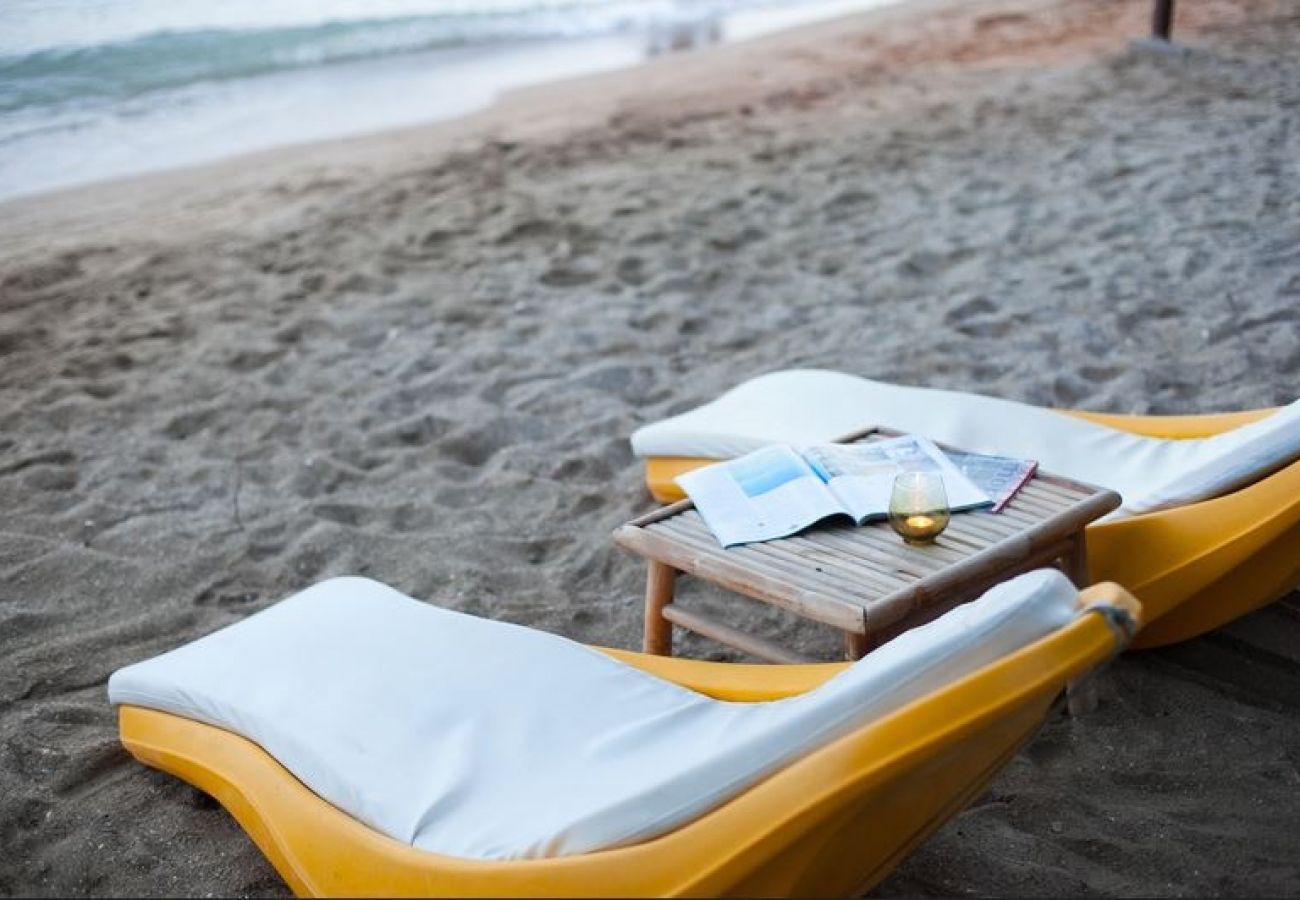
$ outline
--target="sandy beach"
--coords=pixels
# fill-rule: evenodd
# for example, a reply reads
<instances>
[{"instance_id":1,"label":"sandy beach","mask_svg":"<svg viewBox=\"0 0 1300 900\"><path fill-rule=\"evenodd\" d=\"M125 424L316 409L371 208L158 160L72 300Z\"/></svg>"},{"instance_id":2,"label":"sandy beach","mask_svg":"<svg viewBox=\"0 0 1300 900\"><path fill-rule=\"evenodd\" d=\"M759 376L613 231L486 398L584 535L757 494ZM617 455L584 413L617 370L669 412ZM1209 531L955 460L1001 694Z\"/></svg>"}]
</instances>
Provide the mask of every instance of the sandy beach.
<instances>
[{"instance_id":1,"label":"sandy beach","mask_svg":"<svg viewBox=\"0 0 1300 900\"><path fill-rule=\"evenodd\" d=\"M685 410L758 373L803 365L906 383L976 391L1040 404L1123 412L1210 412L1287 403L1300 392L1300 9L1288 0L1197 0L1179 5L1178 53L1129 45L1148 30L1148 4L1116 0L923 0L511 96L485 113L443 124L282 151L0 204L0 667L0 895L278 895L288 889L220 806L177 780L135 763L119 745L104 683L112 670L202 636L329 575L364 574L434 603L610 646L638 644L643 568L610 544L611 529L652 506L626 439L637 426ZM913 854L876 891L882 895L1300 895L1300 602L1295 595L1216 633L1170 649L1123 655L1101 677L1101 708L1081 720L1055 716L978 801ZM690 597L807 653L834 656L836 635L694 586ZM704 639L684 638L682 654L729 659Z\"/></svg>"}]
</instances>

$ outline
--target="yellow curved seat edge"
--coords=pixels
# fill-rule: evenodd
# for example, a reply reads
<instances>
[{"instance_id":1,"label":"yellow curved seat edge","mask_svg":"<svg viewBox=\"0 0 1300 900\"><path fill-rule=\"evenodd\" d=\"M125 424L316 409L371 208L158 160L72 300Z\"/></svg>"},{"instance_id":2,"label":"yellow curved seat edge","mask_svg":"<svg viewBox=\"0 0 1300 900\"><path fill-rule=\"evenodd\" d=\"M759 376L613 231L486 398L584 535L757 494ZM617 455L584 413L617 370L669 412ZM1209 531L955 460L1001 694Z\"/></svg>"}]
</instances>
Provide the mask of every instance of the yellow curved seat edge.
<instances>
[{"instance_id":1,"label":"yellow curved seat edge","mask_svg":"<svg viewBox=\"0 0 1300 900\"><path fill-rule=\"evenodd\" d=\"M1106 413L1078 410L1060 410L1060 412L1120 430L1144 436L1171 439L1188 439L1212 436L1259 420L1277 411L1277 407L1234 412L1182 415L1143 415Z\"/></svg>"},{"instance_id":2,"label":"yellow curved seat edge","mask_svg":"<svg viewBox=\"0 0 1300 900\"><path fill-rule=\"evenodd\" d=\"M1061 630L803 758L725 804L667 835L636 845L577 856L531 860L489 861L454 858L418 850L382 835L320 799L255 743L222 729L155 710L123 705L118 712L122 742L140 761L176 775L216 798L233 815L298 896L747 896L838 895L865 890L885 876L902 857L973 798L1038 726L1066 682L1082 675L1120 650L1121 637L1101 615L1083 615ZM698 662L724 671L705 678L722 690L737 694L760 667ZM1140 616L1138 602L1115 585L1099 585L1082 593L1084 604L1115 603ZM640 667L657 674L669 671L658 657L644 657ZM825 676L843 665L822 666ZM620 660L642 656L621 651Z\"/></svg>"},{"instance_id":3,"label":"yellow curved seat edge","mask_svg":"<svg viewBox=\"0 0 1300 900\"><path fill-rule=\"evenodd\" d=\"M1262 606L1300 585L1300 462L1295 462L1249 486L1222 497L1172 509L1091 525L1087 531L1089 568L1092 579L1121 582L1143 601L1148 624L1131 645L1136 648L1160 646L1199 636ZM1276 410L1263 409L1231 413L1184 416L1140 416L1071 411L1066 413L1141 435L1174 439L1210 436L1263 418ZM660 457L647 459L646 480L651 494L661 502L674 502L684 496L674 479L682 473L716 461L702 458Z\"/></svg>"},{"instance_id":4,"label":"yellow curved seat edge","mask_svg":"<svg viewBox=\"0 0 1300 900\"><path fill-rule=\"evenodd\" d=\"M775 700L803 693L814 688L849 665L844 662L785 665L720 663L677 657L667 657L614 648L597 647L601 652L656 676L720 700L754 702Z\"/></svg>"}]
</instances>

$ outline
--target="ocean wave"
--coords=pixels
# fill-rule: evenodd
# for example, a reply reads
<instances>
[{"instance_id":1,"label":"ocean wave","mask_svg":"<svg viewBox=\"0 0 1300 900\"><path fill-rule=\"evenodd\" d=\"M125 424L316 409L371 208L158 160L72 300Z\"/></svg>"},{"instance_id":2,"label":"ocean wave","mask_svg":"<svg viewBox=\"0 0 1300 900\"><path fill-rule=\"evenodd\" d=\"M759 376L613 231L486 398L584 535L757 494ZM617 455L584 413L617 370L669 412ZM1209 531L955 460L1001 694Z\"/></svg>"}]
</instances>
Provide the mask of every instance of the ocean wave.
<instances>
[{"instance_id":1,"label":"ocean wave","mask_svg":"<svg viewBox=\"0 0 1300 900\"><path fill-rule=\"evenodd\" d=\"M578 1L568 4L551 4L524 9L437 14L253 29L210 29L158 32L115 43L45 49L20 55L0 56L0 113L32 107L49 107L87 99L117 100L199 82L255 76L284 70L484 43L596 35L636 29L664 15L682 16L682 7L661 0L595 3ZM704 3L690 8L690 15L709 16L717 7Z\"/></svg>"}]
</instances>

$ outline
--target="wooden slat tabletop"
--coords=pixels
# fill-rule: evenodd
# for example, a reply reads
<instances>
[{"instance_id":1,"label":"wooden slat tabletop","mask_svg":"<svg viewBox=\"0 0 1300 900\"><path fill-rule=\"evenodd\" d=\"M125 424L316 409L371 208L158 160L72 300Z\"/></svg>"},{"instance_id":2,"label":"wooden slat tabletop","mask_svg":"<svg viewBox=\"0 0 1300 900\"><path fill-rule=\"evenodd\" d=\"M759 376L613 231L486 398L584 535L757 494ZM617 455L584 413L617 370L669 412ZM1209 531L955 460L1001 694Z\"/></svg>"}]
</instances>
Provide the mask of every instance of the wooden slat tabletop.
<instances>
[{"instance_id":1,"label":"wooden slat tabletop","mask_svg":"<svg viewBox=\"0 0 1300 900\"><path fill-rule=\"evenodd\" d=\"M963 582L982 583L1056 551L1089 523L1118 507L1120 497L1112 492L1039 471L998 514L983 510L954 513L949 526L931 546L905 544L884 521L865 525L817 525L792 537L724 549L688 500L662 508L615 531L615 541L624 548L739 592L856 634L872 634L888 628L944 593L960 593ZM887 431L872 428L844 440L873 440L893 435Z\"/></svg>"}]
</instances>

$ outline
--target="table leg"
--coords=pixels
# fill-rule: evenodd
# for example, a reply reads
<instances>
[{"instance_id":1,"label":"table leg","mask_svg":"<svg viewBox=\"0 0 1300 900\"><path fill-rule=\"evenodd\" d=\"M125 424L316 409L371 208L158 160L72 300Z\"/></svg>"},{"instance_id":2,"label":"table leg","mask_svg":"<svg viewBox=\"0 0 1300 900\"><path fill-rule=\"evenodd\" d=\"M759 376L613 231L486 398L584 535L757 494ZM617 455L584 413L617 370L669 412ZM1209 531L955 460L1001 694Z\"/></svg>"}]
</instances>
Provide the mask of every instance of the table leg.
<instances>
[{"instance_id":1,"label":"table leg","mask_svg":"<svg viewBox=\"0 0 1300 900\"><path fill-rule=\"evenodd\" d=\"M1067 709L1071 717L1078 717L1093 712L1098 704L1098 694L1095 675L1091 674L1070 682L1066 685ZM1090 579L1088 570L1085 532L1081 530L1069 542L1069 550L1061 557L1061 566L1064 573L1069 577L1076 587L1081 589L1089 585Z\"/></svg>"},{"instance_id":2,"label":"table leg","mask_svg":"<svg viewBox=\"0 0 1300 900\"><path fill-rule=\"evenodd\" d=\"M1098 692L1095 674L1089 674L1080 679L1068 682L1066 688L1067 710L1071 717L1079 717L1095 711L1098 705Z\"/></svg>"},{"instance_id":3,"label":"table leg","mask_svg":"<svg viewBox=\"0 0 1300 900\"><path fill-rule=\"evenodd\" d=\"M672 656L672 624L662 615L664 607L673 601L677 571L669 565L650 559L648 566L644 616L644 652L659 655Z\"/></svg>"},{"instance_id":4,"label":"table leg","mask_svg":"<svg viewBox=\"0 0 1300 900\"><path fill-rule=\"evenodd\" d=\"M845 658L849 661L855 661L860 659L872 648L872 641L865 635L844 631Z\"/></svg>"},{"instance_id":5,"label":"table leg","mask_svg":"<svg viewBox=\"0 0 1300 900\"><path fill-rule=\"evenodd\" d=\"M1069 549L1061 558L1060 562L1062 570L1071 580L1077 588L1081 589L1089 586L1090 577L1088 567L1085 531L1081 530L1068 541Z\"/></svg>"},{"instance_id":6,"label":"table leg","mask_svg":"<svg viewBox=\"0 0 1300 900\"><path fill-rule=\"evenodd\" d=\"M1166 41L1171 40L1171 34L1174 11L1174 0L1155 0L1152 16L1152 29L1154 37Z\"/></svg>"}]
</instances>

